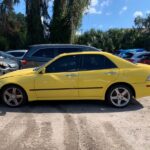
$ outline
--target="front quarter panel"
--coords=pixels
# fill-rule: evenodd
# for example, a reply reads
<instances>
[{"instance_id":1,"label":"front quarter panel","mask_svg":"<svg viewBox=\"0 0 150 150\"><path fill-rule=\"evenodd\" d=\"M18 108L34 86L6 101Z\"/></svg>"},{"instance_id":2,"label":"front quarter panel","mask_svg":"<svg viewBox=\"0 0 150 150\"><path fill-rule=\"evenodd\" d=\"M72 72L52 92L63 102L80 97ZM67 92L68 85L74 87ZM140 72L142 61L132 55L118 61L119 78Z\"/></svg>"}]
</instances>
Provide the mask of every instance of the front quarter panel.
<instances>
[{"instance_id":1,"label":"front quarter panel","mask_svg":"<svg viewBox=\"0 0 150 150\"><path fill-rule=\"evenodd\" d=\"M13 84L16 85L17 85L23 88L25 91L28 97L28 99L29 101L36 100L36 96L35 96L34 92L32 92L29 90L34 88L34 75L27 75L25 76L10 77L8 78L0 79L0 88L1 90L4 86Z\"/></svg>"}]
</instances>

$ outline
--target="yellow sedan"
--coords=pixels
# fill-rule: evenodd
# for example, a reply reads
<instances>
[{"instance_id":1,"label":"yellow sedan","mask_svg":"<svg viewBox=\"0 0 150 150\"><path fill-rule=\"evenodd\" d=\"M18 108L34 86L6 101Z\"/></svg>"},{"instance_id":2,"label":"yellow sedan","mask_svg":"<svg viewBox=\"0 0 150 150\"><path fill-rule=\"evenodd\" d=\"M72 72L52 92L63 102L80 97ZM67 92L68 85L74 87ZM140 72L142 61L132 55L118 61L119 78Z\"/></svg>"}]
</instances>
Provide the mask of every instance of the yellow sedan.
<instances>
[{"instance_id":1,"label":"yellow sedan","mask_svg":"<svg viewBox=\"0 0 150 150\"><path fill-rule=\"evenodd\" d=\"M130 103L133 98L138 98L146 96L150 96L150 66L141 64L134 64L111 54L103 52L82 52L78 53L73 53L63 54L58 56L46 64L40 67L32 69L28 69L17 71L0 76L0 80L1 98L5 104L11 107L16 107L21 105L28 101L43 100L104 100L113 106L121 108L126 106Z\"/></svg>"}]
</instances>

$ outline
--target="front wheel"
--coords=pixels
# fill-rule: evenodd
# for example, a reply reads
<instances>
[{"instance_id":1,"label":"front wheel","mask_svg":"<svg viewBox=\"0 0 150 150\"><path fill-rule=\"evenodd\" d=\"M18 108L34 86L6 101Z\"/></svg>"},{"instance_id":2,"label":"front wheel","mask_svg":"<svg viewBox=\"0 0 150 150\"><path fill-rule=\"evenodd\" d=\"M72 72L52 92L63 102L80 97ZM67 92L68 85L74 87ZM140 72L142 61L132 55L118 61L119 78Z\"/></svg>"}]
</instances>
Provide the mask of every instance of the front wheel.
<instances>
[{"instance_id":1,"label":"front wheel","mask_svg":"<svg viewBox=\"0 0 150 150\"><path fill-rule=\"evenodd\" d=\"M122 85L116 85L118 86L114 86L110 88L106 96L106 101L113 106L120 108L126 107L131 101L133 96L133 94L131 90L128 86Z\"/></svg>"},{"instance_id":2,"label":"front wheel","mask_svg":"<svg viewBox=\"0 0 150 150\"><path fill-rule=\"evenodd\" d=\"M2 94L2 99L5 104L10 107L18 107L24 104L25 104L26 100L27 102L27 97L23 89L17 86L13 85L9 86L8 86L3 89Z\"/></svg>"}]
</instances>

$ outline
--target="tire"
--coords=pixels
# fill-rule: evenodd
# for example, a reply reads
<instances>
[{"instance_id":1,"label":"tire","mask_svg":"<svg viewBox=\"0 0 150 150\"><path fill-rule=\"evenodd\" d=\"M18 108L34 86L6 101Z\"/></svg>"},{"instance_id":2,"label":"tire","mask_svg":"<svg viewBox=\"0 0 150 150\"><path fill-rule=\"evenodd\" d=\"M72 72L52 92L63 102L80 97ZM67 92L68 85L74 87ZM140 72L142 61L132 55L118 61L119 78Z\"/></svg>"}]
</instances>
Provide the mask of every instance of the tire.
<instances>
[{"instance_id":1,"label":"tire","mask_svg":"<svg viewBox=\"0 0 150 150\"><path fill-rule=\"evenodd\" d=\"M108 91L106 95L106 102L107 102L112 106L119 108L123 108L129 105L133 97L133 95L132 91L128 86L124 85L115 85L117 86L112 86Z\"/></svg>"},{"instance_id":2,"label":"tire","mask_svg":"<svg viewBox=\"0 0 150 150\"><path fill-rule=\"evenodd\" d=\"M24 105L27 101L27 96L25 92L21 87L14 85L12 85L8 86L10 85L7 86L2 89L2 100L4 104L10 107L18 107Z\"/></svg>"}]
</instances>

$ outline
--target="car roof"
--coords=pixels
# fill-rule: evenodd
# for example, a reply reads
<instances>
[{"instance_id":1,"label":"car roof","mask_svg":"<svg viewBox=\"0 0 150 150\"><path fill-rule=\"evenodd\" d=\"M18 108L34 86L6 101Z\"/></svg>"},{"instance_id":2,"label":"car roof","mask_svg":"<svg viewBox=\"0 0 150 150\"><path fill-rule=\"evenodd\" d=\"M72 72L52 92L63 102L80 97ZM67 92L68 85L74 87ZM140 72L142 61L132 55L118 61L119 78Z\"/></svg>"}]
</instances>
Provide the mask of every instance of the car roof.
<instances>
[{"instance_id":1,"label":"car roof","mask_svg":"<svg viewBox=\"0 0 150 150\"><path fill-rule=\"evenodd\" d=\"M86 48L84 47L88 48L89 47L90 48L97 49L97 48L90 46L83 45L73 44L39 44L35 45L32 45L28 47L30 48L34 48L39 47L39 48L43 47L41 48L46 47L52 47L65 48Z\"/></svg>"},{"instance_id":2,"label":"car roof","mask_svg":"<svg viewBox=\"0 0 150 150\"><path fill-rule=\"evenodd\" d=\"M93 51L90 51L86 52L80 52L68 53L64 53L57 56L55 58L51 60L47 63L46 63L44 67L45 67L56 60L60 58L65 56L80 55L93 54L91 55L95 54L98 55L102 55L108 58L116 64L117 67L118 65L118 68L124 68L128 67L130 68L134 66L135 67L136 67L135 64L132 63L126 60L112 54L107 52L97 51L95 51L91 52Z\"/></svg>"},{"instance_id":3,"label":"car roof","mask_svg":"<svg viewBox=\"0 0 150 150\"><path fill-rule=\"evenodd\" d=\"M27 52L27 50L10 50L5 53L12 52Z\"/></svg>"},{"instance_id":4,"label":"car roof","mask_svg":"<svg viewBox=\"0 0 150 150\"><path fill-rule=\"evenodd\" d=\"M87 51L89 52L82 51L84 52L79 52L65 53L59 55L77 55L90 54L106 54L108 52L97 51ZM110 53L108 53L108 54L109 54Z\"/></svg>"}]
</instances>

